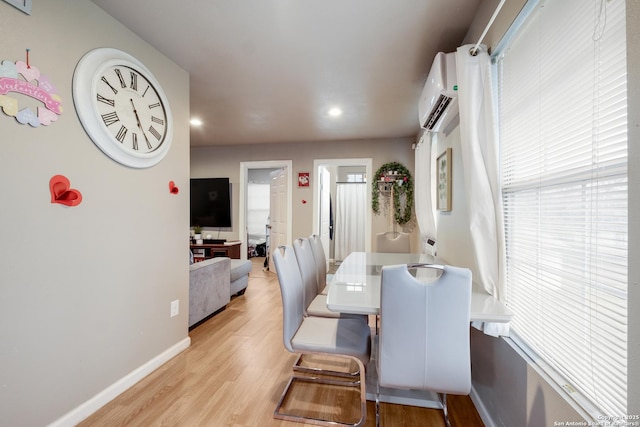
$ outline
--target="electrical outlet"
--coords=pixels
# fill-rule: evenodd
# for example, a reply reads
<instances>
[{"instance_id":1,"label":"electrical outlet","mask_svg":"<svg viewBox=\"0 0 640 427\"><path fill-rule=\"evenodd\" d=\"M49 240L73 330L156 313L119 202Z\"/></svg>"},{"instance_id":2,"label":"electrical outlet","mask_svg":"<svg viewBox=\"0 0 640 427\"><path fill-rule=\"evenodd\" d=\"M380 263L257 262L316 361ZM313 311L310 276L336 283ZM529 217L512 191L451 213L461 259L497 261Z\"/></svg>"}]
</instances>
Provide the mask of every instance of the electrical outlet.
<instances>
[{"instance_id":1,"label":"electrical outlet","mask_svg":"<svg viewBox=\"0 0 640 427\"><path fill-rule=\"evenodd\" d=\"M171 302L170 309L170 317L173 317L178 315L179 313L179 300L175 300Z\"/></svg>"}]
</instances>

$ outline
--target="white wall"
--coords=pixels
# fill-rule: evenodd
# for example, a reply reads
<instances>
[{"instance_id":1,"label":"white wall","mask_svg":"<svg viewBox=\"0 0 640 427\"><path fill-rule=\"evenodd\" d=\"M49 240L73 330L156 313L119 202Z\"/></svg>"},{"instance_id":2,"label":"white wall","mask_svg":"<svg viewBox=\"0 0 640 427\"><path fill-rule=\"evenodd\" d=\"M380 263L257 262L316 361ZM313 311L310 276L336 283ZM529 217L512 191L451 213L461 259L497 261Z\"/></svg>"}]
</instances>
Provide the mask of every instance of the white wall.
<instances>
[{"instance_id":1,"label":"white wall","mask_svg":"<svg viewBox=\"0 0 640 427\"><path fill-rule=\"evenodd\" d=\"M30 63L50 78L62 99L64 111L56 123L36 128L18 124L13 118L0 112L0 181L3 186L0 219L0 426L41 426L52 423L168 349L188 341L187 328L188 296L187 246L189 205L189 75L88 1L50 0L34 2L31 17L0 1L0 61L25 61L25 49L30 47ZM173 146L162 163L149 169L134 170L113 162L94 145L82 128L74 108L71 89L74 67L84 54L95 47L121 48L139 58L153 72L166 91L175 119ZM84 196L80 206L70 207L50 203L49 178L63 173ZM180 315L170 319L170 301L180 299ZM173 179L181 191L177 196L169 194L168 182ZM21 106L37 107L37 101L21 96Z\"/></svg>"},{"instance_id":2,"label":"white wall","mask_svg":"<svg viewBox=\"0 0 640 427\"><path fill-rule=\"evenodd\" d=\"M476 269L471 242L468 207L465 194L464 175L461 153L461 146L459 126L456 126L449 135L439 134L435 136L437 145L436 156L440 156L448 148L452 148L452 211L437 211L438 221L437 251L440 258L446 262L457 265L464 265L471 269L473 274L476 274Z\"/></svg>"}]
</instances>

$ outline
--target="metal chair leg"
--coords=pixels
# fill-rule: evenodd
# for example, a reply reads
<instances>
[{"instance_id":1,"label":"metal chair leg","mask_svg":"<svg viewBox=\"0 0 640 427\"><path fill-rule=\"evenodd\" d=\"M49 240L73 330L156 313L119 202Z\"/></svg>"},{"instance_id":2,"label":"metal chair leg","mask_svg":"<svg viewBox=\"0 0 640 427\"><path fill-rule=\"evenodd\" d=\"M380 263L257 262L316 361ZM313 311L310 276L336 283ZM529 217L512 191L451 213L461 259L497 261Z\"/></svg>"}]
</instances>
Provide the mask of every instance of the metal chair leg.
<instances>
[{"instance_id":1,"label":"metal chair leg","mask_svg":"<svg viewBox=\"0 0 640 427\"><path fill-rule=\"evenodd\" d=\"M356 361L359 367L360 378L354 381L342 380L319 377L314 377L293 375L290 379L274 411L274 418L284 420L316 425L327 426L359 427L365 424L367 411L366 406L366 391L365 368L362 362L355 358L349 358ZM289 414L281 412L282 406L287 396L289 390L294 382L302 382L353 387L360 387L360 400L361 412L360 419L355 423L350 423L334 421L311 417L307 417L300 415Z\"/></svg>"},{"instance_id":2,"label":"metal chair leg","mask_svg":"<svg viewBox=\"0 0 640 427\"><path fill-rule=\"evenodd\" d=\"M450 421L448 415L447 399L447 395L443 393L438 393L443 409L445 422L447 427L451 427Z\"/></svg>"},{"instance_id":3,"label":"metal chair leg","mask_svg":"<svg viewBox=\"0 0 640 427\"><path fill-rule=\"evenodd\" d=\"M301 365L303 357L303 354L300 354L296 360L293 366L293 370L299 372L317 375L328 375L349 378L357 377L361 372L357 369L352 372L336 371L327 369L323 369L318 367L307 367Z\"/></svg>"},{"instance_id":4,"label":"metal chair leg","mask_svg":"<svg viewBox=\"0 0 640 427\"><path fill-rule=\"evenodd\" d=\"M376 398L375 405L376 415L376 427L380 427L380 388L379 381L376 381Z\"/></svg>"}]
</instances>

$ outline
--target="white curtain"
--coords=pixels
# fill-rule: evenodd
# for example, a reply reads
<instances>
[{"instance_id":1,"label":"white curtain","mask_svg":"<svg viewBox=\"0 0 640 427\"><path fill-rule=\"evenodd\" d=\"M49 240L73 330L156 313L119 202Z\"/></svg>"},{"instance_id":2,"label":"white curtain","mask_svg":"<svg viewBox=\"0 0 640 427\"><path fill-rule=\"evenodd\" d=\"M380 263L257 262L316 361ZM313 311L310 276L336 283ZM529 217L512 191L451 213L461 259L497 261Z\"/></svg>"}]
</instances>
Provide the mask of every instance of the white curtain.
<instances>
[{"instance_id":1,"label":"white curtain","mask_svg":"<svg viewBox=\"0 0 640 427\"><path fill-rule=\"evenodd\" d=\"M477 280L489 293L504 301L504 291L501 272L504 246L501 195L499 185L499 156L493 86L490 58L483 45L475 57L469 53L472 45L458 47L456 59L459 95L461 147L466 189L466 196L469 209L471 234L478 274Z\"/></svg>"},{"instance_id":2,"label":"white curtain","mask_svg":"<svg viewBox=\"0 0 640 427\"><path fill-rule=\"evenodd\" d=\"M335 231L335 259L341 261L352 252L357 251L364 251L365 232L366 198L366 192L368 188L367 183L337 183L336 205L336 209L334 225Z\"/></svg>"},{"instance_id":3,"label":"white curtain","mask_svg":"<svg viewBox=\"0 0 640 427\"><path fill-rule=\"evenodd\" d=\"M429 239L435 242L437 230L434 215L432 190L433 174L435 159L431 133L424 132L416 146L415 156L414 202L416 215L421 237L422 251L436 256L435 249L435 244L426 244Z\"/></svg>"}]
</instances>

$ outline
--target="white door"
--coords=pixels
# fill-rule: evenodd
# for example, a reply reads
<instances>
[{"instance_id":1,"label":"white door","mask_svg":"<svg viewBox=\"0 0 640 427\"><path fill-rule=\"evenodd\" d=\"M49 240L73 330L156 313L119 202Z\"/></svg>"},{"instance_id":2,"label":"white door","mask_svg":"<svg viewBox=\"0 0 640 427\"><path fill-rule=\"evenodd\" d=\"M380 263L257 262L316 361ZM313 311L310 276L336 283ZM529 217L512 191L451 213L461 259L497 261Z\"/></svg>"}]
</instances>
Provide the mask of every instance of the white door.
<instances>
[{"instance_id":1,"label":"white door","mask_svg":"<svg viewBox=\"0 0 640 427\"><path fill-rule=\"evenodd\" d=\"M275 272L276 270L273 264L273 259L272 255L273 251L281 245L285 245L287 241L286 237L287 229L287 183L285 169L281 169L271 173L270 196L270 224L269 247L269 270Z\"/></svg>"},{"instance_id":2,"label":"white door","mask_svg":"<svg viewBox=\"0 0 640 427\"><path fill-rule=\"evenodd\" d=\"M331 237L330 232L330 227L332 226L330 204L331 190L330 186L331 186L330 172L323 166L318 168L320 187L320 213L319 236L321 240L328 264L330 257L330 241Z\"/></svg>"}]
</instances>

